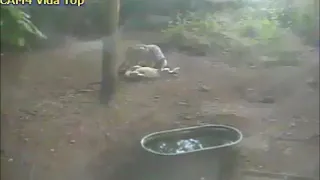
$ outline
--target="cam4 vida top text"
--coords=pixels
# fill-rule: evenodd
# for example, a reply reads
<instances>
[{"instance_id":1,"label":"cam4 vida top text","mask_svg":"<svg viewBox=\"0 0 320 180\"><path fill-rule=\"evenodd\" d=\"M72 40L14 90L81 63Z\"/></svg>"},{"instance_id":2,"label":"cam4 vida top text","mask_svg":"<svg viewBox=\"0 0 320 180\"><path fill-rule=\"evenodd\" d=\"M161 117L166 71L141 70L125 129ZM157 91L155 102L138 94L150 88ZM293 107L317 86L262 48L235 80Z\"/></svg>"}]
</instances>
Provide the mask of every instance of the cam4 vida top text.
<instances>
[{"instance_id":1,"label":"cam4 vida top text","mask_svg":"<svg viewBox=\"0 0 320 180\"><path fill-rule=\"evenodd\" d=\"M20 6L18 5L26 6L30 5L43 6L81 6L85 5L85 0L0 0L2 6L3 5L11 5Z\"/></svg>"}]
</instances>

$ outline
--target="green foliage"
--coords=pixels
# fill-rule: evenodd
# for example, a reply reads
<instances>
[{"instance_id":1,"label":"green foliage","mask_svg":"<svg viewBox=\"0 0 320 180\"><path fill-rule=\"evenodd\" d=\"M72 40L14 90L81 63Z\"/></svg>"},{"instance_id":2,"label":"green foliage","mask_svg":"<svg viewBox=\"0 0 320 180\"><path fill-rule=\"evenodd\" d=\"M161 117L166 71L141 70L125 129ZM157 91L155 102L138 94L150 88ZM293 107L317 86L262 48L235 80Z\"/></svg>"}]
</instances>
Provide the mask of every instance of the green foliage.
<instances>
[{"instance_id":1,"label":"green foliage","mask_svg":"<svg viewBox=\"0 0 320 180\"><path fill-rule=\"evenodd\" d=\"M27 44L26 39L27 36L31 34L37 37L42 38L46 38L46 36L40 31L38 29L30 20L30 16L26 13L16 7L10 6L1 6L1 43L8 44L15 46L19 46L22 47L26 45Z\"/></svg>"},{"instance_id":2,"label":"green foliage","mask_svg":"<svg viewBox=\"0 0 320 180\"><path fill-rule=\"evenodd\" d=\"M251 42L263 44L269 43L270 41L274 41L280 38L283 34L285 30L281 28L277 20L277 16L272 9L263 9L245 8L240 10L236 15L231 22L224 27L225 30L232 32L238 36L251 39Z\"/></svg>"},{"instance_id":3,"label":"green foliage","mask_svg":"<svg viewBox=\"0 0 320 180\"><path fill-rule=\"evenodd\" d=\"M282 10L280 14L279 15L279 20L283 27L285 27L289 28L296 34L304 39L307 44L309 44L313 45L318 42L319 38L319 14L315 9L314 5L308 5L304 7L296 7L292 6Z\"/></svg>"},{"instance_id":4,"label":"green foliage","mask_svg":"<svg viewBox=\"0 0 320 180\"><path fill-rule=\"evenodd\" d=\"M285 1L264 1L262 2L249 4L245 7L231 10L224 9L214 13L189 13L185 15L178 14L174 21L170 22L168 27L162 31L168 41L173 41L176 46L183 46L194 43L192 47L197 46L196 43L201 44L200 42L206 41L210 46L210 51L214 51L217 47L219 51L225 51L245 54L259 49L266 53L267 49L273 49L279 48L280 41L284 41L285 35L291 32L298 32L299 37L318 41L319 18L318 14L313 11L308 10L308 6L303 7L299 6L295 8L287 7ZM197 37L198 41L193 40Z\"/></svg>"},{"instance_id":5,"label":"green foliage","mask_svg":"<svg viewBox=\"0 0 320 180\"><path fill-rule=\"evenodd\" d=\"M96 34L103 35L106 24L105 18L107 14L105 0L96 0L92 1L87 1L85 7L81 8L67 7L41 7L41 8L34 6L24 7L31 16L33 23L49 36L50 32L65 34L68 33L72 33L72 35L78 35L82 36L92 34ZM189 11L194 12L198 11L207 12L212 11L215 9L220 9L226 4L222 3L214 4L211 1L205 0L130 0L120 0L120 25L129 24L129 29L133 26L132 30L137 27L141 29L149 29L154 26L154 23L146 20L148 15L171 16L175 16L176 12L185 12ZM238 6L238 1L228 1L228 6ZM157 25L155 28L159 28Z\"/></svg>"},{"instance_id":6,"label":"green foliage","mask_svg":"<svg viewBox=\"0 0 320 180\"><path fill-rule=\"evenodd\" d=\"M175 20L169 22L169 25L167 29L163 30L164 33L171 36L177 33L190 32L194 33L196 35L208 35L218 30L219 28L219 24L217 24L215 20L214 22L213 16L207 16L203 18L198 17L193 13L189 13L188 15L184 17L183 18L181 14L178 14Z\"/></svg>"},{"instance_id":7,"label":"green foliage","mask_svg":"<svg viewBox=\"0 0 320 180\"><path fill-rule=\"evenodd\" d=\"M279 28L279 24L275 21L271 20L264 16L257 16L257 12L246 9L240 9L239 12L235 13L237 15L232 16L222 13L199 15L190 12L188 16L181 17L179 14L176 19L170 23L167 29L163 30L166 38L184 44L187 39L186 35L193 36L209 41L210 46L225 50L250 46L261 44L267 44L271 41L276 41L280 37L282 32Z\"/></svg>"},{"instance_id":8,"label":"green foliage","mask_svg":"<svg viewBox=\"0 0 320 180\"><path fill-rule=\"evenodd\" d=\"M182 43L182 45L189 45L189 41L195 41L195 39L198 39L198 43L211 44L210 39L215 37L220 36L222 41L223 37L219 32L221 31L222 25L217 22L214 16L207 14L201 17L194 13L189 13L186 15L178 14L176 18L173 21L169 22L168 28L167 28L162 31L167 39L176 43ZM220 43L216 40L217 44Z\"/></svg>"}]
</instances>

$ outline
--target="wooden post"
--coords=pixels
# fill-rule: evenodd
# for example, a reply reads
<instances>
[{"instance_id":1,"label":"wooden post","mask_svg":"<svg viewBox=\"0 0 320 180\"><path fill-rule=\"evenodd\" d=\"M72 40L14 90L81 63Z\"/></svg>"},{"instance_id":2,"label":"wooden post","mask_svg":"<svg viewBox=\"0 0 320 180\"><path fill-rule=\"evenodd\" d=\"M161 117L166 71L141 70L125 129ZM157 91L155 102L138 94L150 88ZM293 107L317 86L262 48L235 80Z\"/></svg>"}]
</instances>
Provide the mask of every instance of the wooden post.
<instances>
[{"instance_id":1,"label":"wooden post","mask_svg":"<svg viewBox=\"0 0 320 180\"><path fill-rule=\"evenodd\" d=\"M116 69L116 63L118 56L118 47L117 49L118 35L117 30L119 18L119 10L120 0L105 0L108 2L106 12L107 10L107 21L106 38L103 39L103 44L102 67L102 77L100 95L100 104L108 104L112 98L115 92L117 78Z\"/></svg>"}]
</instances>

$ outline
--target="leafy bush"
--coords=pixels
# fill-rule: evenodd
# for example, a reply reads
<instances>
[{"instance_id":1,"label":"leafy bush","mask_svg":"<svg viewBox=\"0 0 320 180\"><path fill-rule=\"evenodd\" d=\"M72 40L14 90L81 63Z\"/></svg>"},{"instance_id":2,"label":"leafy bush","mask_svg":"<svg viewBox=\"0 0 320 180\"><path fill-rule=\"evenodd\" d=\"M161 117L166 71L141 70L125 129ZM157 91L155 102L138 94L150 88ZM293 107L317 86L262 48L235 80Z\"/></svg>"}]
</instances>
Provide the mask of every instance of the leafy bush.
<instances>
[{"instance_id":1,"label":"leafy bush","mask_svg":"<svg viewBox=\"0 0 320 180\"><path fill-rule=\"evenodd\" d=\"M306 44L315 45L319 40L319 11L315 9L314 5L308 5L304 7L297 7L291 6L287 8L282 10L279 16L279 20L281 23L283 27L285 27L289 28L296 34L301 37L302 37Z\"/></svg>"},{"instance_id":2,"label":"leafy bush","mask_svg":"<svg viewBox=\"0 0 320 180\"><path fill-rule=\"evenodd\" d=\"M173 43L175 46L179 46L183 47L190 46L195 49L199 50L205 47L207 47L203 50L210 48L215 44L218 47L226 47L227 42L224 38L223 34L219 33L221 30L222 25L217 22L214 16L207 14L201 17L194 13L189 13L186 15L178 14L176 18L173 21L169 22L168 28L164 29L163 31L165 38L169 43Z\"/></svg>"},{"instance_id":3,"label":"leafy bush","mask_svg":"<svg viewBox=\"0 0 320 180\"><path fill-rule=\"evenodd\" d=\"M168 28L164 29L163 32L168 42L177 46L188 46L194 49L202 49L203 51L212 52L217 55L217 52L223 53L223 56L229 55L238 59L242 57L247 58L251 56L267 55L276 52L279 54L279 58L283 60L282 51L289 51L280 44L287 41L292 31L301 38L310 44L319 43L319 14L309 5L288 6L285 1L277 1L271 0L261 2L249 2L241 8L229 10L227 8L211 13L189 13L186 15L178 14L174 21L170 22ZM292 49L293 55L295 50ZM202 47L205 43L206 47Z\"/></svg>"},{"instance_id":4,"label":"leafy bush","mask_svg":"<svg viewBox=\"0 0 320 180\"><path fill-rule=\"evenodd\" d=\"M9 45L22 47L26 45L27 43L26 38L31 35L35 36L39 38L46 38L46 36L40 31L38 29L30 20L30 16L26 13L16 7L10 6L1 6L1 44L7 44Z\"/></svg>"},{"instance_id":5,"label":"leafy bush","mask_svg":"<svg viewBox=\"0 0 320 180\"><path fill-rule=\"evenodd\" d=\"M202 44L207 44L206 51L219 52L227 51L229 52L233 51L239 53L239 51L248 51L255 46L264 46L271 43L275 44L286 30L280 28L278 22L274 19L264 15L260 11L250 8L242 8L230 15L228 12L201 15L194 13L189 13L188 16L181 17L179 14L176 19L170 23L168 29L162 30L167 40L173 42L177 46L191 46L194 48L203 48ZM198 41L193 40L198 38Z\"/></svg>"}]
</instances>

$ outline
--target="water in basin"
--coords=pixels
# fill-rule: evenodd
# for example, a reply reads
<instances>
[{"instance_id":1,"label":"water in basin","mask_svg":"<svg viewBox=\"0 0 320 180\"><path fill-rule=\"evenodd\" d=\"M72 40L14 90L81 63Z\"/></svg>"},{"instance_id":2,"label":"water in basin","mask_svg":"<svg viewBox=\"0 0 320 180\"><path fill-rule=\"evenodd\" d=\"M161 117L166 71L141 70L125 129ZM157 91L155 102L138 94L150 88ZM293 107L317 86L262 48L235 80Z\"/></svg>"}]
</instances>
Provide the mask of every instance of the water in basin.
<instances>
[{"instance_id":1,"label":"water in basin","mask_svg":"<svg viewBox=\"0 0 320 180\"><path fill-rule=\"evenodd\" d=\"M225 128L220 128L217 127L213 128L205 128L197 130L198 129L182 131L178 133L177 132L165 135L157 136L153 137L152 140L148 140L145 144L145 148L149 149L149 150L163 154L178 154L191 152L203 149L211 148L221 146L226 146L233 143L239 139L236 133L235 133L229 129Z\"/></svg>"}]
</instances>

